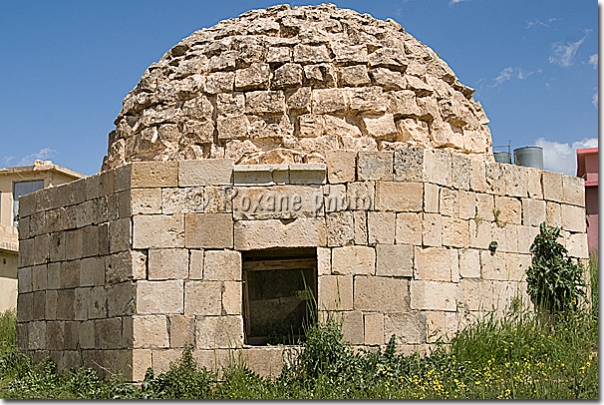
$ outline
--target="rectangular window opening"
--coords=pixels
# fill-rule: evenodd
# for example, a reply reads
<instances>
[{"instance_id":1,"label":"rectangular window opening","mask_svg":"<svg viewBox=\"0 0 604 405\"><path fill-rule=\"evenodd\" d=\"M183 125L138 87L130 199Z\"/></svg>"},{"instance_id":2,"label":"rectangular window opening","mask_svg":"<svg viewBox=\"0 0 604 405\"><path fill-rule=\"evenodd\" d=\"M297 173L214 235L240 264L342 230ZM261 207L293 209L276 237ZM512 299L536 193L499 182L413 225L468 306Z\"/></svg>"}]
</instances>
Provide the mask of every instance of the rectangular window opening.
<instances>
[{"instance_id":1,"label":"rectangular window opening","mask_svg":"<svg viewBox=\"0 0 604 405\"><path fill-rule=\"evenodd\" d=\"M305 328L314 323L317 318L316 298L317 294L317 256L315 248L279 248L245 252L242 256L243 262L243 303L245 338L245 343L249 345L258 345L297 344L305 341Z\"/></svg>"}]
</instances>

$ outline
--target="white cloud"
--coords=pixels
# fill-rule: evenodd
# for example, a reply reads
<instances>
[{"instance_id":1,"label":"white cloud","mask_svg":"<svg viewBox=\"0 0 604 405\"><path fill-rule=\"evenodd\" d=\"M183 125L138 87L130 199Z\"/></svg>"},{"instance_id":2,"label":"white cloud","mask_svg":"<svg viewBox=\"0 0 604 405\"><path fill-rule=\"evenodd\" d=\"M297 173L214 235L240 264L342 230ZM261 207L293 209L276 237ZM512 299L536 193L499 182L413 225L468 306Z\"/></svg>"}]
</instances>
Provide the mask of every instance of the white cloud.
<instances>
[{"instance_id":1,"label":"white cloud","mask_svg":"<svg viewBox=\"0 0 604 405\"><path fill-rule=\"evenodd\" d=\"M579 148L594 147L598 146L598 138L586 138L581 141L571 143L573 144L547 141L543 137L536 140L535 145L543 148L543 154L544 168L551 171L563 173L574 176L576 175L576 150Z\"/></svg>"},{"instance_id":2,"label":"white cloud","mask_svg":"<svg viewBox=\"0 0 604 405\"><path fill-rule=\"evenodd\" d=\"M450 6L451 6L458 3L465 1L469 1L467 0L450 0L449 5Z\"/></svg>"},{"instance_id":3,"label":"white cloud","mask_svg":"<svg viewBox=\"0 0 604 405\"><path fill-rule=\"evenodd\" d=\"M557 64L563 67L568 67L572 65L574 58L579 47L584 41L588 37L586 35L579 40L575 42L565 43L560 42L552 44L552 53L548 59L549 63Z\"/></svg>"},{"instance_id":4,"label":"white cloud","mask_svg":"<svg viewBox=\"0 0 604 405\"><path fill-rule=\"evenodd\" d=\"M535 27L541 27L539 26L547 27L553 22L557 21L559 19L557 18L550 18L545 22L539 20L527 21L526 22L526 28L529 29Z\"/></svg>"},{"instance_id":5,"label":"white cloud","mask_svg":"<svg viewBox=\"0 0 604 405\"><path fill-rule=\"evenodd\" d=\"M597 69L599 60L597 52L596 54L591 55L589 59L588 64L593 66L594 69Z\"/></svg>"},{"instance_id":6,"label":"white cloud","mask_svg":"<svg viewBox=\"0 0 604 405\"><path fill-rule=\"evenodd\" d=\"M596 92L593 94L592 99L592 103L597 109L598 107L598 91L596 88Z\"/></svg>"},{"instance_id":7,"label":"white cloud","mask_svg":"<svg viewBox=\"0 0 604 405\"><path fill-rule=\"evenodd\" d=\"M501 71L494 80L496 82L491 87L495 87L513 78L516 78L520 80L524 80L536 72L532 71L526 71L520 68L507 67ZM540 71L537 72L540 73Z\"/></svg>"},{"instance_id":8,"label":"white cloud","mask_svg":"<svg viewBox=\"0 0 604 405\"><path fill-rule=\"evenodd\" d=\"M37 152L23 157L19 161L16 166L23 166L32 165L35 160L44 160L50 157L56 153L56 151L51 149L47 147L48 148L44 148Z\"/></svg>"},{"instance_id":9,"label":"white cloud","mask_svg":"<svg viewBox=\"0 0 604 405\"><path fill-rule=\"evenodd\" d=\"M3 158L3 161L6 166L10 166L11 162L14 161L15 157L16 156L7 156Z\"/></svg>"}]
</instances>

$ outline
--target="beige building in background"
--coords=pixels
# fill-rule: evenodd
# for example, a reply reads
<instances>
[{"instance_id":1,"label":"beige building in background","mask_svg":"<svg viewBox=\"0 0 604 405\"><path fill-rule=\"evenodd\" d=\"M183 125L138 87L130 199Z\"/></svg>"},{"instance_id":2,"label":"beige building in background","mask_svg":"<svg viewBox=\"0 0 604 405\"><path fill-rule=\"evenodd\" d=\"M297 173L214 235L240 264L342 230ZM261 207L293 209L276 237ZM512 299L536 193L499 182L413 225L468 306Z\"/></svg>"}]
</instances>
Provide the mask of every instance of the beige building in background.
<instances>
[{"instance_id":1,"label":"beige building in background","mask_svg":"<svg viewBox=\"0 0 604 405\"><path fill-rule=\"evenodd\" d=\"M18 245L18 219L15 215L18 211L18 197L40 189L52 187L85 177L84 175L63 167L54 164L50 161L44 161L36 160L34 165L8 168L0 168L0 311L16 308L17 300L17 291Z\"/></svg>"}]
</instances>

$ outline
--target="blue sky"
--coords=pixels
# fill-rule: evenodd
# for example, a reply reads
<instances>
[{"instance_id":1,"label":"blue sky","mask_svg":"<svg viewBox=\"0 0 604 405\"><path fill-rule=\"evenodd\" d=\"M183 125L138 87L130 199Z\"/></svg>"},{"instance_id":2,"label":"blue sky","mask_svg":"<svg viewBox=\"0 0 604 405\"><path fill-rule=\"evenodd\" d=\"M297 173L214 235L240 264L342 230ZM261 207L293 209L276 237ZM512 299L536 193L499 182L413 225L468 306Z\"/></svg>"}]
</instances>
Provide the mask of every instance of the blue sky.
<instances>
[{"instance_id":1,"label":"blue sky","mask_svg":"<svg viewBox=\"0 0 604 405\"><path fill-rule=\"evenodd\" d=\"M0 146L0 167L31 164L35 158L49 160L88 175L98 172L107 149L107 136L121 107L121 100L136 84L146 68L182 39L198 29L212 26L222 19L233 18L250 9L263 8L282 2L266 1L221 0L216 2L179 0L31 1L0 1ZM598 146L598 3L593 0L508 0L448 0L342 1L332 3L383 19L391 18L397 21L411 34L437 52L456 73L461 82L476 89L474 98L482 103L490 122L494 146L512 144L512 149L532 145L544 146L546 169L574 174L576 160L573 147ZM290 6L322 3L289 1Z\"/></svg>"}]
</instances>

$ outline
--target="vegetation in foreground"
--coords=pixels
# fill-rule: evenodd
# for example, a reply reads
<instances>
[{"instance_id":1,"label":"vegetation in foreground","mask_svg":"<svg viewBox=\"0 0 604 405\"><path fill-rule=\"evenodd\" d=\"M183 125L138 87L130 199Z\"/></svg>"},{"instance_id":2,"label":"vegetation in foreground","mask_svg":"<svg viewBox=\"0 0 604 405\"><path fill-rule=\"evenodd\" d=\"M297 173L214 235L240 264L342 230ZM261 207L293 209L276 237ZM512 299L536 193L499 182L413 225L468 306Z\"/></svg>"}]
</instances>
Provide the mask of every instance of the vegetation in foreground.
<instances>
[{"instance_id":1,"label":"vegetation in foreground","mask_svg":"<svg viewBox=\"0 0 604 405\"><path fill-rule=\"evenodd\" d=\"M63 374L55 373L53 363L48 360L36 365L17 351L15 340L15 312L6 312L0 316L0 397L7 398L287 398L295 399L328 398L398 398L402 399L445 398L495 399L514 398L557 399L598 398L598 260L595 254L590 261L591 307L572 305L563 312L548 316L527 312L511 312L501 320L489 316L459 332L447 346L441 345L427 357L397 354L394 336L385 350L372 353L364 351L356 352L342 340L340 325L333 321L309 327L307 331L307 341L302 345L298 356L275 378L263 378L235 361L223 370L220 376L197 366L190 348L184 351L181 359L166 372L155 376L152 370L148 370L145 381L139 386L122 382L118 377L103 382L92 369L73 369Z\"/></svg>"}]
</instances>

